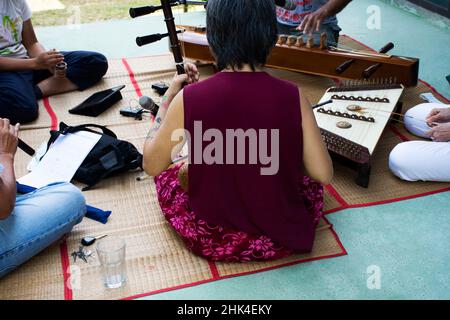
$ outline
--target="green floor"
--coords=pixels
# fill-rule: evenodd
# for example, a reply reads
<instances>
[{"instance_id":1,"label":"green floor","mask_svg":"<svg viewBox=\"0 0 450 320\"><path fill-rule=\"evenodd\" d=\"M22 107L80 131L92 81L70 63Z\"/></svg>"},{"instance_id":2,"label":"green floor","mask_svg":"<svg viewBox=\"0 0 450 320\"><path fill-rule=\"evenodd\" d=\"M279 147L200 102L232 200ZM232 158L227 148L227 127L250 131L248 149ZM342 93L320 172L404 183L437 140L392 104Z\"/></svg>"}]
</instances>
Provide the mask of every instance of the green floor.
<instances>
[{"instance_id":1,"label":"green floor","mask_svg":"<svg viewBox=\"0 0 450 320\"><path fill-rule=\"evenodd\" d=\"M347 256L307 263L243 277L234 278L152 296L150 299L304 299L405 299L450 299L450 248L450 208L450 192L381 206L341 211L328 216L348 252ZM425 20L387 5L379 1L358 0L353 2L339 17L343 32L375 48L380 48L389 41L394 42L396 48L393 53L417 57L421 59L420 77L431 84L445 96L450 97L450 86L444 77L450 73L450 31L433 26ZM86 49L101 51L111 58L151 55L167 51L167 42L163 41L140 49L134 43L135 36L165 31L161 16L152 16L135 20L115 21L80 26L73 28L63 27L39 28L37 32L40 39L49 48L64 50ZM381 30L369 30L366 26L369 5L379 5L381 16ZM381 272L381 289L369 289L367 285L367 269L371 266L377 266ZM202 12L175 16L180 23L196 22L201 23L204 18Z\"/></svg>"}]
</instances>

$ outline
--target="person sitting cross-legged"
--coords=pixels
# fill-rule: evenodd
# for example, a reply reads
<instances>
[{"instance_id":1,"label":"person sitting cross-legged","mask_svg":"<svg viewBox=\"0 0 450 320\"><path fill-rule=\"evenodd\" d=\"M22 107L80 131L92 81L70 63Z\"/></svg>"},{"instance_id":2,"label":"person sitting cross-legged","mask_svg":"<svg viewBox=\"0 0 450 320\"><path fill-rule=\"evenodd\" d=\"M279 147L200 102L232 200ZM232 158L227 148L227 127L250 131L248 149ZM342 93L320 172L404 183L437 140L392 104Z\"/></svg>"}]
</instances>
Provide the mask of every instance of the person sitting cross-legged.
<instances>
[{"instance_id":1,"label":"person sitting cross-legged","mask_svg":"<svg viewBox=\"0 0 450 320\"><path fill-rule=\"evenodd\" d=\"M19 125L11 126L8 119L0 119L0 278L4 276L70 232L74 226L82 220L86 212L86 206L84 196L76 187L68 183L58 183L41 188L33 192L22 195L16 195L16 181L14 169L14 160L18 142L18 135Z\"/></svg>"},{"instance_id":2,"label":"person sitting cross-legged","mask_svg":"<svg viewBox=\"0 0 450 320\"><path fill-rule=\"evenodd\" d=\"M154 176L159 199L165 217L192 252L209 260L235 262L257 261L278 259L294 253L306 253L312 250L317 224L321 218L323 206L323 187L318 183L329 184L333 174L332 162L324 144L311 107L303 92L295 84L276 78L261 70L277 40L276 12L273 0L209 0L207 8L208 41L216 58L217 68L222 71L206 80L197 83L199 76L196 65L186 64L186 75L176 76L167 92L145 145L144 154L144 169L150 176ZM176 165L168 169L181 142L188 141L190 160L188 166Z\"/></svg>"},{"instance_id":3,"label":"person sitting cross-legged","mask_svg":"<svg viewBox=\"0 0 450 320\"><path fill-rule=\"evenodd\" d=\"M47 51L37 40L31 20L32 13L26 0L1 0L0 5L0 118L7 118L13 123L25 124L34 120L38 117L38 100L45 97L76 90L84 90L96 84L106 74L108 67L107 59L100 53L84 51L60 52L53 50ZM59 72L55 70L57 64L63 62L67 64L66 69Z\"/></svg>"},{"instance_id":4,"label":"person sitting cross-legged","mask_svg":"<svg viewBox=\"0 0 450 320\"><path fill-rule=\"evenodd\" d=\"M398 177L403 180L410 181L425 181L450 182L450 106L434 103L423 103L407 111L404 118L406 129L413 134L432 141L413 141L401 143L394 148L389 157L389 165L392 172Z\"/></svg>"}]
</instances>

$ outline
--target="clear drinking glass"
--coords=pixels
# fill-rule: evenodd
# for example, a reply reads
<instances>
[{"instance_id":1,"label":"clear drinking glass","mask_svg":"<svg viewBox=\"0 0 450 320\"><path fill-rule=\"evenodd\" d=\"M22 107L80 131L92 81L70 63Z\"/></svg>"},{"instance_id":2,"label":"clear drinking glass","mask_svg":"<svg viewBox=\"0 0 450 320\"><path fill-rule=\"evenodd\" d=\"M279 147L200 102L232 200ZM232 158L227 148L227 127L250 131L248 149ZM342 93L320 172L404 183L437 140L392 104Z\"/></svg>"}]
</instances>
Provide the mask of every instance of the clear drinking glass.
<instances>
[{"instance_id":1,"label":"clear drinking glass","mask_svg":"<svg viewBox=\"0 0 450 320\"><path fill-rule=\"evenodd\" d=\"M99 260L102 266L103 272L103 277L104 285L108 288L112 289L119 288L123 286L126 280L125 253L126 255L126 244L124 240L120 238L108 237L103 239L98 243L97 248L97 252Z\"/></svg>"}]
</instances>

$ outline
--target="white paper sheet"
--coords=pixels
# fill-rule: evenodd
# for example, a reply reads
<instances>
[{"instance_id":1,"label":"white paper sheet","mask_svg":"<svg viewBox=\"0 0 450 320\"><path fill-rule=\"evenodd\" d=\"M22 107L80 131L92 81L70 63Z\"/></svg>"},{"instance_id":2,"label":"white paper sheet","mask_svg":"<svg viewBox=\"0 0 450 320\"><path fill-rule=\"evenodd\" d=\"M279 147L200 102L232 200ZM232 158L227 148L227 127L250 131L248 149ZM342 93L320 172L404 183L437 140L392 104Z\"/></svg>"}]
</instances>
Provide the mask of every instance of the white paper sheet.
<instances>
[{"instance_id":1,"label":"white paper sheet","mask_svg":"<svg viewBox=\"0 0 450 320\"><path fill-rule=\"evenodd\" d=\"M70 182L78 169L89 153L94 147L100 139L102 135L84 131L73 134L61 135L53 144L45 156L32 172L19 179L18 182L31 187L40 188L52 183L61 182Z\"/></svg>"}]
</instances>

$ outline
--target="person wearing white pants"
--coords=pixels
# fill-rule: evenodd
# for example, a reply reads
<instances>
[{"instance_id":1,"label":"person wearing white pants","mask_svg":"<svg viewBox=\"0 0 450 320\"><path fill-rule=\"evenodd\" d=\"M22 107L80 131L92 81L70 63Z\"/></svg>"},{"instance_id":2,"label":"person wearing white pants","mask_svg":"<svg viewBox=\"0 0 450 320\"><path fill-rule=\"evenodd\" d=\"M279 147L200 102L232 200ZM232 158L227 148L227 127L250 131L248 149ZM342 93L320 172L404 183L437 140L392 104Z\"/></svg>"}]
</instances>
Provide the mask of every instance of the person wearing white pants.
<instances>
[{"instance_id":1,"label":"person wearing white pants","mask_svg":"<svg viewBox=\"0 0 450 320\"><path fill-rule=\"evenodd\" d=\"M403 180L410 181L425 181L450 182L450 106L436 103L423 103L407 111L404 118L406 129L413 134L423 138L430 139L430 141L414 141L401 143L394 148L391 153L389 159L389 166L394 175Z\"/></svg>"}]
</instances>

